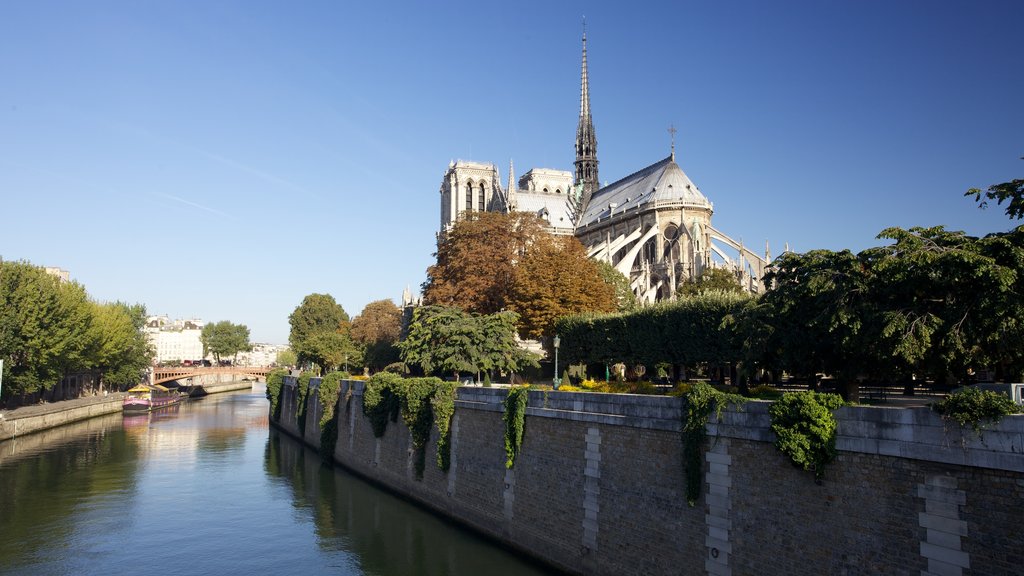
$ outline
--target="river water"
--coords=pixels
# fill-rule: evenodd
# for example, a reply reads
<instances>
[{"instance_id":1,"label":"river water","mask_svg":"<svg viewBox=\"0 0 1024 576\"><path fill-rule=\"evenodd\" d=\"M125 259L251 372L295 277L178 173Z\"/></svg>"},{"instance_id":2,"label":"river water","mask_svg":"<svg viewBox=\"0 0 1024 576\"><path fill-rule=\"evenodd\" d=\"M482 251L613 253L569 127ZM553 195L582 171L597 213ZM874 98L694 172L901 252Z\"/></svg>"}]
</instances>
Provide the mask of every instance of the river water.
<instances>
[{"instance_id":1,"label":"river water","mask_svg":"<svg viewBox=\"0 0 1024 576\"><path fill-rule=\"evenodd\" d=\"M111 415L0 443L0 574L80 575L133 574L176 575L442 575L534 575L546 572L518 556L338 469L321 465L319 455L267 425L268 404L260 387L251 392L217 394L158 413L139 416Z\"/></svg>"}]
</instances>

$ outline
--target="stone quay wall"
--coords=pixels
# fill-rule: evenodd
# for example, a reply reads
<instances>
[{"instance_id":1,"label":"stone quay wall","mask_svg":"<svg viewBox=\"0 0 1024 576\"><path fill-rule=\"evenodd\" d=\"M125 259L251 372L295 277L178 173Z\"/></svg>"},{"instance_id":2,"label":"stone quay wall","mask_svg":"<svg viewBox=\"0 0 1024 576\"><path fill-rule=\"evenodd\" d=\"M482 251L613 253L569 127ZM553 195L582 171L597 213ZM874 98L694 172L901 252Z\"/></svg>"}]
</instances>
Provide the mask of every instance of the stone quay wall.
<instances>
[{"instance_id":1,"label":"stone quay wall","mask_svg":"<svg viewBox=\"0 0 1024 576\"><path fill-rule=\"evenodd\" d=\"M569 573L602 575L707 574L898 574L915 575L1021 574L1024 566L1024 416L1008 417L979 437L946 422L928 409L845 407L838 410L838 455L819 484L811 473L797 469L774 447L766 402L751 401L708 425L709 441L702 470L704 489L694 508L686 504L679 398L563 392L530 392L521 451L512 469L505 469L503 407L505 389L460 387L451 427L451 467L446 474L435 465L437 429L426 447L426 468L422 479L416 479L410 435L400 418L375 439L369 419L362 414L363 381L343 381L337 412L338 434L333 457L342 466L522 552ZM295 378L286 378L278 427L300 438L295 412ZM310 382L304 441L318 449L320 410L315 379Z\"/></svg>"},{"instance_id":2,"label":"stone quay wall","mask_svg":"<svg viewBox=\"0 0 1024 576\"><path fill-rule=\"evenodd\" d=\"M0 441L22 436L40 431L107 414L121 412L124 393L116 393L105 396L99 396L63 401L47 405L46 409L31 407L8 412L0 420Z\"/></svg>"}]
</instances>

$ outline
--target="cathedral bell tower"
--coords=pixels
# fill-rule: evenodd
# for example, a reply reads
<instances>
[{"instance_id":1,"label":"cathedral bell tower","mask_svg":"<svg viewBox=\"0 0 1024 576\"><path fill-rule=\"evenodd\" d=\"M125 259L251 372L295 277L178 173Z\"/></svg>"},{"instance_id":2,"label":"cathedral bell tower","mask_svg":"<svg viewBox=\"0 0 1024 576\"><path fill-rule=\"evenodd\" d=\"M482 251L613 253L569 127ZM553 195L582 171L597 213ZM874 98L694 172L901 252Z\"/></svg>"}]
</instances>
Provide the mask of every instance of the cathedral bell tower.
<instances>
[{"instance_id":1,"label":"cathedral bell tower","mask_svg":"<svg viewBox=\"0 0 1024 576\"><path fill-rule=\"evenodd\" d=\"M599 188L597 150L597 141L590 110L589 85L586 45L586 33L584 24L582 43L581 104L575 144L576 153L575 168L575 185L582 190L579 213L582 213L589 202L592 194Z\"/></svg>"}]
</instances>

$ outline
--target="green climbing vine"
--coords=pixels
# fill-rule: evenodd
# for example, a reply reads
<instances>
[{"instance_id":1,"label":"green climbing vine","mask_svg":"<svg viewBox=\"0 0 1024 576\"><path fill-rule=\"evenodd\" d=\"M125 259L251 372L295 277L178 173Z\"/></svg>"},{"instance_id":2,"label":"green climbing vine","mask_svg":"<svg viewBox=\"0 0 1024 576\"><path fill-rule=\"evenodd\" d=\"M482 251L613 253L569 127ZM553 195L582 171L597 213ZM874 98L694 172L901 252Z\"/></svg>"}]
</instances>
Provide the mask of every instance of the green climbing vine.
<instances>
[{"instance_id":1,"label":"green climbing vine","mask_svg":"<svg viewBox=\"0 0 1024 576\"><path fill-rule=\"evenodd\" d=\"M504 402L504 411L503 418L505 426L505 438L506 468L511 469L519 452L523 438L526 407L528 403L528 387L511 387Z\"/></svg>"},{"instance_id":2,"label":"green climbing vine","mask_svg":"<svg viewBox=\"0 0 1024 576\"><path fill-rule=\"evenodd\" d=\"M436 459L438 468L446 472L450 469L451 452L450 435L450 427L455 408L454 402L456 397L457 383L439 381L431 400L431 406L434 417L434 423L438 430L437 450Z\"/></svg>"},{"instance_id":3,"label":"green climbing vine","mask_svg":"<svg viewBox=\"0 0 1024 576\"><path fill-rule=\"evenodd\" d=\"M280 399L284 378L289 373L283 369L276 369L267 374L266 379L266 396L270 403L270 417L274 422L279 421L280 415Z\"/></svg>"},{"instance_id":4,"label":"green climbing vine","mask_svg":"<svg viewBox=\"0 0 1024 576\"><path fill-rule=\"evenodd\" d=\"M344 373L336 372L330 372L322 378L318 391L318 398L323 411L319 423L321 432L320 443L320 453L323 460L328 463L332 463L337 439L338 425L336 412L335 408L340 394L341 382L344 377Z\"/></svg>"},{"instance_id":5,"label":"green climbing vine","mask_svg":"<svg viewBox=\"0 0 1024 576\"><path fill-rule=\"evenodd\" d=\"M686 496L688 504L692 507L700 496L703 485L703 457L706 441L706 426L713 411L718 418L727 404L739 405L747 400L738 394L728 394L720 391L705 382L695 382L683 397L681 414L682 420L681 425L684 467L686 478Z\"/></svg>"},{"instance_id":6,"label":"green climbing vine","mask_svg":"<svg viewBox=\"0 0 1024 576\"><path fill-rule=\"evenodd\" d=\"M400 406L399 400L400 396L395 392L401 388L402 378L396 374L385 372L380 372L366 381L363 399L363 413L369 418L375 437L382 437L386 429L388 421L397 422Z\"/></svg>"},{"instance_id":7,"label":"green climbing vine","mask_svg":"<svg viewBox=\"0 0 1024 576\"><path fill-rule=\"evenodd\" d=\"M833 460L836 454L835 444L836 438L837 422L832 411L844 405L842 398L835 394L825 394L808 391L788 393L769 407L769 412L771 419L771 429L777 437L775 446L793 462L794 466L814 472L816 480L821 480L826 465Z\"/></svg>"},{"instance_id":8,"label":"green climbing vine","mask_svg":"<svg viewBox=\"0 0 1024 576\"><path fill-rule=\"evenodd\" d=\"M297 424L301 435L304 437L306 425L305 419L306 411L306 399L308 395L309 381L313 377L313 373L308 371L302 371L297 380L296 413Z\"/></svg>"},{"instance_id":9,"label":"green climbing vine","mask_svg":"<svg viewBox=\"0 0 1024 576\"><path fill-rule=\"evenodd\" d=\"M1020 409L1007 395L992 391L987 391L976 388L965 388L951 394L941 401L932 405L933 409L942 415L944 419L954 421L962 428L970 426L975 433L981 435L986 423L996 424L1005 416L1018 413Z\"/></svg>"},{"instance_id":10,"label":"green climbing vine","mask_svg":"<svg viewBox=\"0 0 1024 576\"><path fill-rule=\"evenodd\" d=\"M433 420L430 402L435 386L435 382L439 382L438 378L413 378L404 380L405 385L400 396L401 415L410 432L412 446L414 451L414 466L417 478L422 479L425 466L425 446L429 439Z\"/></svg>"},{"instance_id":11,"label":"green climbing vine","mask_svg":"<svg viewBox=\"0 0 1024 576\"><path fill-rule=\"evenodd\" d=\"M454 401L457 384L445 382L435 377L417 378L404 378L392 373L381 372L366 381L363 400L363 412L370 420L376 437L383 436L389 420L395 422L400 414L410 432L414 456L414 462L417 478L422 478L425 467L425 448L429 440L432 426L437 426L439 434L437 445L437 466L446 472L450 465L450 422L454 412Z\"/></svg>"}]
</instances>

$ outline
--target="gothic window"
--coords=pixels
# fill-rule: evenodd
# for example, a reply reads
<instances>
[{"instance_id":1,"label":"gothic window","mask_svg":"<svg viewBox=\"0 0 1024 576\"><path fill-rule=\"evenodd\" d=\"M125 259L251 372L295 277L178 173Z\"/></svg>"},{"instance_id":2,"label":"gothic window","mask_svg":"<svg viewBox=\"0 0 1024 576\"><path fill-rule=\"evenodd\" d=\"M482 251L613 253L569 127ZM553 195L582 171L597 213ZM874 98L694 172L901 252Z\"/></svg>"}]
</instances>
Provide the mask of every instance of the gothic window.
<instances>
[{"instance_id":1,"label":"gothic window","mask_svg":"<svg viewBox=\"0 0 1024 576\"><path fill-rule=\"evenodd\" d=\"M472 182L467 183L466 206L466 211L469 212L473 209L472 203L473 197L473 187Z\"/></svg>"},{"instance_id":2,"label":"gothic window","mask_svg":"<svg viewBox=\"0 0 1024 576\"><path fill-rule=\"evenodd\" d=\"M656 240L655 238L652 238L646 242L643 248L643 259L647 262L651 264L655 263L657 259Z\"/></svg>"},{"instance_id":3,"label":"gothic window","mask_svg":"<svg viewBox=\"0 0 1024 576\"><path fill-rule=\"evenodd\" d=\"M485 187L482 182L479 189L478 202L480 211L486 211L485 204L485 199L486 195L485 191Z\"/></svg>"}]
</instances>

